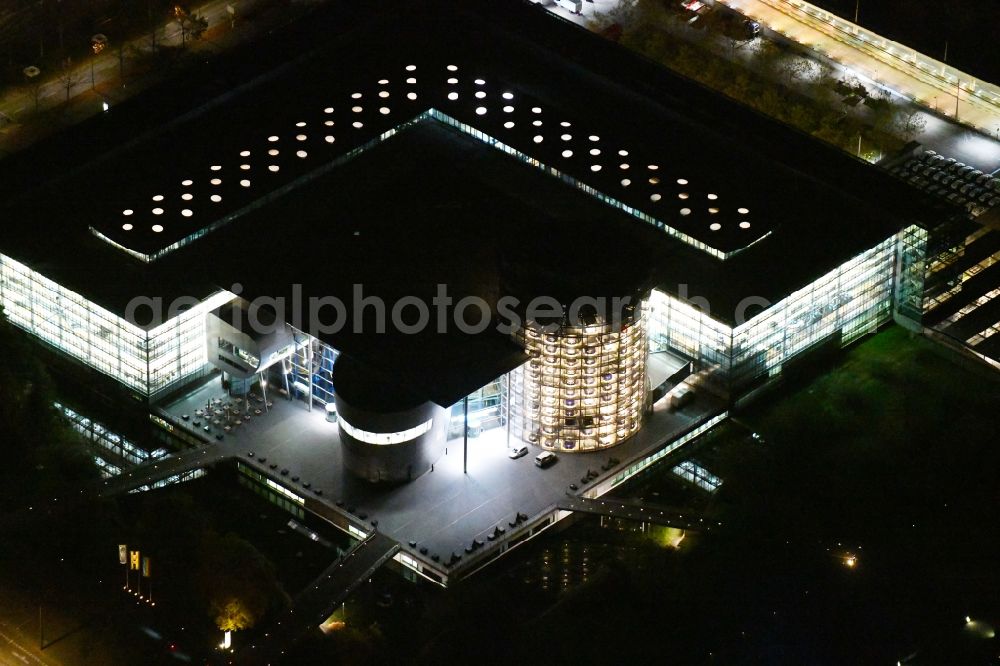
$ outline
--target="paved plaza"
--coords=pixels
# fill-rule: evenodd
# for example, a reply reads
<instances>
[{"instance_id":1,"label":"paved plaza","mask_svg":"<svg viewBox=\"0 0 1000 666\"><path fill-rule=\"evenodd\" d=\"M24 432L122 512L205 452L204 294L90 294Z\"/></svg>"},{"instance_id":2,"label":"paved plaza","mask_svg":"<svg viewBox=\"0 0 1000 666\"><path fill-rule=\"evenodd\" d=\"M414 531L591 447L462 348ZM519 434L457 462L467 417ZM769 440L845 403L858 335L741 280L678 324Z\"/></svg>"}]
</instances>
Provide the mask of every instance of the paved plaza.
<instances>
[{"instance_id":1,"label":"paved plaza","mask_svg":"<svg viewBox=\"0 0 1000 666\"><path fill-rule=\"evenodd\" d=\"M337 424L328 421L322 408L309 411L305 402L273 395L271 407L266 412L262 403L251 402L251 419L246 421L245 406L240 408L240 424L224 430L226 423L236 424L231 414L204 433L205 420L194 415L218 398L232 403L216 377L164 407L162 414L172 423L212 440L204 450L177 454L195 462L201 459L216 462L233 455L295 492L323 504L326 509L345 513L354 524L376 529L416 553L426 547L425 557L436 555L444 562L454 553L461 554L475 539L485 543L496 526L506 527L519 513L532 517L551 509L570 495L580 494L697 424L725 410L722 402L703 392L685 408L672 412L665 399L658 402L642 431L624 443L604 452L561 454L557 463L545 470L535 466L533 458L541 449L530 445L528 455L513 460L508 457L508 436L505 428L495 428L468 439L467 473L463 472L463 438L450 439L446 451L434 465L434 469L411 482L396 486L374 485L354 477L344 468ZM170 462L159 461L162 470Z\"/></svg>"}]
</instances>

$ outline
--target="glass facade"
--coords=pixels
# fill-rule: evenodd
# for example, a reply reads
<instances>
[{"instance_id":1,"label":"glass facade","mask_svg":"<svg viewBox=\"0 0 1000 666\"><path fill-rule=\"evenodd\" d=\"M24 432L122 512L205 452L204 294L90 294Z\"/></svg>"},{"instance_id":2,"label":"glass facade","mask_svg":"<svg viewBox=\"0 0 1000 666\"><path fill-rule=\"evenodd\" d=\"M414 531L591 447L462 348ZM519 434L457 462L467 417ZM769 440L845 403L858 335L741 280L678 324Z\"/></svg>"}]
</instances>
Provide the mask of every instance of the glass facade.
<instances>
[{"instance_id":1,"label":"glass facade","mask_svg":"<svg viewBox=\"0 0 1000 666\"><path fill-rule=\"evenodd\" d=\"M207 362L205 348L205 313L235 297L228 292L219 292L148 332L58 284L15 260L0 255L0 300L9 321L65 353L145 396L150 396L169 387L202 369Z\"/></svg>"},{"instance_id":2,"label":"glass facade","mask_svg":"<svg viewBox=\"0 0 1000 666\"><path fill-rule=\"evenodd\" d=\"M711 389L737 396L759 381L780 373L783 363L811 347L835 337L843 346L872 331L891 318L895 292L909 293L908 289L921 289L913 284L923 265L921 231L915 227L910 227L850 260L735 328L714 319L701 310L669 294L654 289L650 301L649 351L668 351L693 360L701 381ZM900 279L896 281L897 263Z\"/></svg>"},{"instance_id":3,"label":"glass facade","mask_svg":"<svg viewBox=\"0 0 1000 666\"><path fill-rule=\"evenodd\" d=\"M893 236L845 263L733 330L733 347L730 383L733 391L737 392L760 377L778 374L786 361L815 345L838 335L840 344L845 345L874 330L891 318L893 299L897 238Z\"/></svg>"},{"instance_id":4,"label":"glass facade","mask_svg":"<svg viewBox=\"0 0 1000 666\"><path fill-rule=\"evenodd\" d=\"M564 321L557 330L547 331L533 322L528 322L515 332L515 338L532 359L511 373L510 408L512 436L536 444L546 449L571 452L596 450L613 446L638 431L642 420L646 389L646 309L642 308L638 317L627 319L617 327L610 323L596 323L592 325L572 325Z\"/></svg>"}]
</instances>

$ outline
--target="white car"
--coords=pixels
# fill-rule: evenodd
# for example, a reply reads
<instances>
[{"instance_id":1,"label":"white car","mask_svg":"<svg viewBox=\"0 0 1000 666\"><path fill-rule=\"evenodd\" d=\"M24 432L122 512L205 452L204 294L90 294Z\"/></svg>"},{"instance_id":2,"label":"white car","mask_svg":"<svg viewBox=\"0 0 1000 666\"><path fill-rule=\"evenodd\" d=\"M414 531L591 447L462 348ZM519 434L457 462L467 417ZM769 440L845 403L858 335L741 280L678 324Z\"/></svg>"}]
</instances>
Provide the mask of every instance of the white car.
<instances>
[{"instance_id":1,"label":"white car","mask_svg":"<svg viewBox=\"0 0 1000 666\"><path fill-rule=\"evenodd\" d=\"M527 455L528 451L528 447L525 445L518 445L510 448L508 454L511 459L516 459L521 457Z\"/></svg>"}]
</instances>

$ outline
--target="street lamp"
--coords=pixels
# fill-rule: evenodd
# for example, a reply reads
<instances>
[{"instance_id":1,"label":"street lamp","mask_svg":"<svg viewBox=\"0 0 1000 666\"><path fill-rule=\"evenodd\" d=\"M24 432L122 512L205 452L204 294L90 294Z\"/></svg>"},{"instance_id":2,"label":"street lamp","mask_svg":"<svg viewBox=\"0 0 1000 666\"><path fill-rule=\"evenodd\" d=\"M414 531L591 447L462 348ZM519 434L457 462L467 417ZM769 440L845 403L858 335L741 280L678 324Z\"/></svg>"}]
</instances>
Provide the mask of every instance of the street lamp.
<instances>
[{"instance_id":1,"label":"street lamp","mask_svg":"<svg viewBox=\"0 0 1000 666\"><path fill-rule=\"evenodd\" d=\"M23 69L23 73L32 91L35 104L35 112L38 112L41 82L38 78L42 71L37 66L31 65Z\"/></svg>"},{"instance_id":2,"label":"street lamp","mask_svg":"<svg viewBox=\"0 0 1000 666\"><path fill-rule=\"evenodd\" d=\"M93 54L90 65L91 73L91 78L92 90L95 86L95 69L94 65L97 55L104 51L108 43L108 38L103 34L99 33L91 36L91 46Z\"/></svg>"}]
</instances>

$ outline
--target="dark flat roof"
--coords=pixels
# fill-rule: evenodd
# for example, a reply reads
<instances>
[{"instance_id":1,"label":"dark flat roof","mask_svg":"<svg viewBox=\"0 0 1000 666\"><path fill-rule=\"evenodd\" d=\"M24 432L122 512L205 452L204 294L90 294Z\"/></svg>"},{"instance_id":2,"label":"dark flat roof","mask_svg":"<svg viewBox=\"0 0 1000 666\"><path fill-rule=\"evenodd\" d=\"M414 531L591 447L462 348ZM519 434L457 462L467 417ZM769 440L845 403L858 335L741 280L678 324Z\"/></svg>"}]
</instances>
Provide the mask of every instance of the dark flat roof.
<instances>
[{"instance_id":1,"label":"dark flat roof","mask_svg":"<svg viewBox=\"0 0 1000 666\"><path fill-rule=\"evenodd\" d=\"M671 291L710 298L714 316L731 321L734 305L748 295L775 301L909 224L949 212L876 169L753 112L591 34L550 18L532 5L473 1L460 6L436 2L388 3L301 60L134 144L10 204L3 214L10 222L0 250L118 313L136 295L201 295L237 280L262 294L283 294L300 273L324 276L315 282L342 282L342 252L367 253L363 268L379 265L385 292L405 292L413 282L413 260L446 247L453 230L424 226L454 210L453 224L516 225L544 219L554 196L578 216L628 223L640 240L622 238L625 253L639 246L650 258L650 279ZM388 129L400 127L431 107L483 131L479 138L430 131L483 175L500 170L502 178L440 183L447 157L432 165L424 148L392 150L410 181L393 180L386 164L365 168L363 159L411 132L405 132L342 163L335 162ZM484 267L458 242L450 249L467 261L441 274L459 285L481 279ZM520 166L485 144L491 137L557 171ZM346 178L352 182L317 220L315 199ZM187 240L191 244L145 264L90 232L149 258ZM133 102L147 105L172 94L167 84ZM589 195L559 180L563 173L590 187ZM104 118L74 131L112 131ZM535 209L535 214L519 218L518 204ZM477 198L480 210L461 209ZM212 225L222 228L195 239ZM124 108L121 116L142 123ZM525 244L538 231L525 230ZM391 234L397 249L386 249ZM636 219L636 210L654 220ZM581 231L575 242L589 242ZM614 275L615 260L604 273Z\"/></svg>"}]
</instances>

